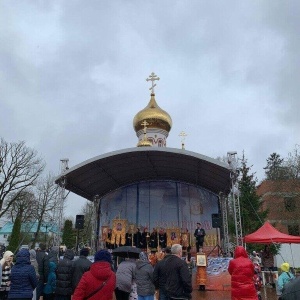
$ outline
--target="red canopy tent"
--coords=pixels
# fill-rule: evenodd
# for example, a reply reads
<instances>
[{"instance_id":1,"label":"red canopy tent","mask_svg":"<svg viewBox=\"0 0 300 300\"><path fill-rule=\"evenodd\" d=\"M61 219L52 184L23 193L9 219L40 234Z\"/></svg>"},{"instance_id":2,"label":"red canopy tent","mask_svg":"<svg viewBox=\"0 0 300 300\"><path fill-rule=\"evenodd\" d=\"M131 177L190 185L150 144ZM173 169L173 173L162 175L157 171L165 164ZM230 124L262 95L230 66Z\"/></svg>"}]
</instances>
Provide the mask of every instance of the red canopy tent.
<instances>
[{"instance_id":1,"label":"red canopy tent","mask_svg":"<svg viewBox=\"0 0 300 300\"><path fill-rule=\"evenodd\" d=\"M268 222L265 222L263 226L261 227L256 231L250 234L245 236L244 239L245 243L260 243L264 244L279 243L300 243L300 236L296 236L285 234L279 231L275 228Z\"/></svg>"}]
</instances>

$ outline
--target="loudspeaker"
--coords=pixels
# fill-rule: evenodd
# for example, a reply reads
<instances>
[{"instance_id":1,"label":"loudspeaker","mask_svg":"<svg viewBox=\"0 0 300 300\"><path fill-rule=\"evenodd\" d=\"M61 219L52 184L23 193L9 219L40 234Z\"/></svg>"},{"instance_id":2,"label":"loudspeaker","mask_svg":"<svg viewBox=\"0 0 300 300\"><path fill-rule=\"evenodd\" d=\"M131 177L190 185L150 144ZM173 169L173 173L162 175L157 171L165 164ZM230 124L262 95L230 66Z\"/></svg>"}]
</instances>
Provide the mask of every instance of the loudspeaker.
<instances>
[{"instance_id":1,"label":"loudspeaker","mask_svg":"<svg viewBox=\"0 0 300 300\"><path fill-rule=\"evenodd\" d=\"M75 228L78 229L83 229L84 227L84 215L76 215L76 219Z\"/></svg>"},{"instance_id":2,"label":"loudspeaker","mask_svg":"<svg viewBox=\"0 0 300 300\"><path fill-rule=\"evenodd\" d=\"M221 215L219 214L212 214L212 227L215 228L220 228L221 226Z\"/></svg>"}]
</instances>

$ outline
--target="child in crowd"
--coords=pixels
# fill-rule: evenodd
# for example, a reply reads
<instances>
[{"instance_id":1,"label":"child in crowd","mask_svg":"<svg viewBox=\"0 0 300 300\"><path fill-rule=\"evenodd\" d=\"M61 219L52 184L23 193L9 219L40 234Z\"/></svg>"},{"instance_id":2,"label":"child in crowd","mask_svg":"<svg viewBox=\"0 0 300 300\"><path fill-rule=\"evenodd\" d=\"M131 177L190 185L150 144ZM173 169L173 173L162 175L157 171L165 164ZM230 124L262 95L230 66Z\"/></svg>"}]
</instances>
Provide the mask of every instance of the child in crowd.
<instances>
[{"instance_id":1,"label":"child in crowd","mask_svg":"<svg viewBox=\"0 0 300 300\"><path fill-rule=\"evenodd\" d=\"M46 285L44 287L44 291L43 289L44 295L44 300L53 300L55 296L56 280L56 276L55 269L56 271L56 266L55 262L51 261L49 263L49 271Z\"/></svg>"}]
</instances>

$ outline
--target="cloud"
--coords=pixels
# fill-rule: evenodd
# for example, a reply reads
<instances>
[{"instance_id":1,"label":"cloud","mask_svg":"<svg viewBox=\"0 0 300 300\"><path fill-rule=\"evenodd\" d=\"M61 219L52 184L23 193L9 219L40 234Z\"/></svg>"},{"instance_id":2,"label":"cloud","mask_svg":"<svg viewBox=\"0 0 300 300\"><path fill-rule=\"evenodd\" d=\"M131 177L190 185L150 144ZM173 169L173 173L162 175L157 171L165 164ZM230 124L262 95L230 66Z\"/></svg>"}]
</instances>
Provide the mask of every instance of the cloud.
<instances>
[{"instance_id":1,"label":"cloud","mask_svg":"<svg viewBox=\"0 0 300 300\"><path fill-rule=\"evenodd\" d=\"M125 2L120 0L111 2L91 1L84 3L80 1L13 1L0 3L0 84L1 90L0 113L0 135L9 141L25 140L27 145L36 149L45 158L49 171L58 172L60 158L69 157L71 166L95 156L111 151L136 146L137 140L132 125L133 116L149 102L149 84L145 80L153 70L161 79L156 86L156 98L159 105L171 115L174 123L167 142L169 147L181 148L179 133L183 130L187 132L186 149L214 157L226 155L227 151L236 150L241 156L243 150L261 180L266 159L273 151L285 156L300 139L298 113L300 106L298 87L299 77L299 20L297 13L300 4L296 1L285 2L237 1L216 2L180 1L135 1Z\"/></svg>"}]
</instances>

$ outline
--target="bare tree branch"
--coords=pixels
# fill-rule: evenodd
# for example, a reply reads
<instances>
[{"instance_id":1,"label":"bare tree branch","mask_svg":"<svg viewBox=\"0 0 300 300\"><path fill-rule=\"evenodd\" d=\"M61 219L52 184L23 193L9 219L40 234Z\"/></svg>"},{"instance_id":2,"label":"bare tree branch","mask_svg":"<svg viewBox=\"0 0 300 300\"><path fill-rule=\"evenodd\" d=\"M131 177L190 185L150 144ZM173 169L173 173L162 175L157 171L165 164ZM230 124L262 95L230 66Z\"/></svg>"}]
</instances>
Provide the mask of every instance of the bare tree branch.
<instances>
[{"instance_id":1,"label":"bare tree branch","mask_svg":"<svg viewBox=\"0 0 300 300\"><path fill-rule=\"evenodd\" d=\"M37 227L37 231L33 242L35 243L41 226L43 222L48 222L54 218L55 210L58 204L59 199L58 192L59 186L54 183L54 176L49 173L46 177L39 180L36 186L36 192L37 212L36 219L38 223Z\"/></svg>"},{"instance_id":2,"label":"bare tree branch","mask_svg":"<svg viewBox=\"0 0 300 300\"><path fill-rule=\"evenodd\" d=\"M0 217L4 215L10 208L16 200L20 197L22 192L28 188L34 185L37 179L44 170L45 164L41 158L37 157L37 152L34 150L26 146L24 141L13 143L9 143L1 138L0 143L0 158L2 162L0 166Z\"/></svg>"}]
</instances>

